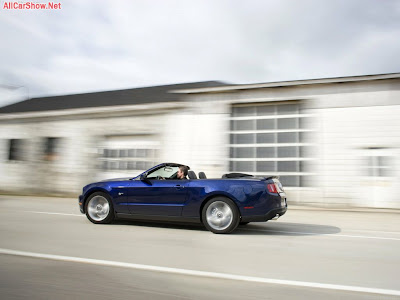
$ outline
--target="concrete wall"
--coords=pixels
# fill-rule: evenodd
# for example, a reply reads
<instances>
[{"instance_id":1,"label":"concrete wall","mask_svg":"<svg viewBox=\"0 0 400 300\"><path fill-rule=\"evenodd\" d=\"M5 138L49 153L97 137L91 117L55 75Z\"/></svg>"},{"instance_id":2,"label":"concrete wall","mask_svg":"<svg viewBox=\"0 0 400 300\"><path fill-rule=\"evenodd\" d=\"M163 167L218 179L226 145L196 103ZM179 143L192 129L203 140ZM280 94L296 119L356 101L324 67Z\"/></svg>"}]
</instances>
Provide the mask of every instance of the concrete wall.
<instances>
[{"instance_id":1,"label":"concrete wall","mask_svg":"<svg viewBox=\"0 0 400 300\"><path fill-rule=\"evenodd\" d=\"M227 145L229 137L227 134L229 123L222 113L222 109L216 110L215 105L181 105L181 109L164 111L147 111L143 113L134 112L125 116L108 117L103 115L65 119L45 118L40 120L14 121L10 124L3 122L0 126L0 191L9 193L67 195L78 195L84 185L93 181L109 178L137 176L140 172L124 171L105 171L101 169L101 163L98 151L104 144L108 137L132 137L137 136L139 140L144 139L150 139L157 144L159 149L156 163L169 162L175 162L189 165L197 173L202 170L209 177L219 177L227 171L227 158L228 152ZM8 161L8 139L26 139L26 159L22 161ZM44 161L42 145L44 137L59 137L61 142L60 153L54 161Z\"/></svg>"},{"instance_id":2,"label":"concrete wall","mask_svg":"<svg viewBox=\"0 0 400 300\"><path fill-rule=\"evenodd\" d=\"M125 117L100 118L61 120L49 120L32 121L10 124L1 124L0 141L0 191L18 193L28 193L71 194L78 194L84 184L106 177L99 168L98 153L98 147L107 135L122 135L151 134L161 141L160 132L165 122L165 113L160 114ZM22 161L8 161L8 139L26 139L28 145L26 149L26 159ZM44 137L59 137L61 142L60 152L57 158L52 161L43 160L42 142Z\"/></svg>"},{"instance_id":3,"label":"concrete wall","mask_svg":"<svg viewBox=\"0 0 400 300\"><path fill-rule=\"evenodd\" d=\"M226 104L226 108L235 103L251 103L299 100L302 104L304 113L312 116L307 127L312 131L305 142L313 144L312 153L307 154L314 160L309 161L307 171L313 174L312 178L307 187L294 188L286 188L289 198L289 202L303 204L311 204L337 206L391 207L400 209L400 175L399 171L400 157L400 117L400 79L364 82L337 83L305 86L265 88L254 90L238 90L222 93L192 95L190 100L200 102L212 101L219 97L219 101ZM390 176L372 176L368 174L368 161L371 156L384 156L390 158Z\"/></svg>"},{"instance_id":4,"label":"concrete wall","mask_svg":"<svg viewBox=\"0 0 400 300\"><path fill-rule=\"evenodd\" d=\"M353 107L330 109L318 109L317 113L320 123L320 129L315 135L319 150L316 168L318 186L323 189L323 200L329 202L378 207L400 207L399 171L400 145L400 105L389 106ZM391 176L373 176L369 169L369 158L378 156L387 157L390 163L388 172Z\"/></svg>"},{"instance_id":5,"label":"concrete wall","mask_svg":"<svg viewBox=\"0 0 400 300\"><path fill-rule=\"evenodd\" d=\"M167 116L166 125L163 129L161 136L163 136L163 154L161 157L163 161L170 161L177 162L189 165L196 174L201 171L205 172L208 178L219 178L228 171L229 143L229 112L229 104L219 101L198 101L194 100L189 102L186 109L178 113L171 114Z\"/></svg>"}]
</instances>

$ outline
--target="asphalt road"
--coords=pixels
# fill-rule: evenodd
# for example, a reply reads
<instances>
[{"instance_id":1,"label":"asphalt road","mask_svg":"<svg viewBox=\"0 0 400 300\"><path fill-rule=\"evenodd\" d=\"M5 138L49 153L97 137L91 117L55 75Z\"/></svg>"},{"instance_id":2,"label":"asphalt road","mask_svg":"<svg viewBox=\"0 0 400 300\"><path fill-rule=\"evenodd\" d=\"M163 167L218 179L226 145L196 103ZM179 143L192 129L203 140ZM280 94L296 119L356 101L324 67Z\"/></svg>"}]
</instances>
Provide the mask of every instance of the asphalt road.
<instances>
[{"instance_id":1,"label":"asphalt road","mask_svg":"<svg viewBox=\"0 0 400 300\"><path fill-rule=\"evenodd\" d=\"M39 198L0 196L0 299L244 299L400 299L400 213L395 211L336 211L320 209L290 209L280 220L264 223L252 223L238 228L232 235L217 235L207 231L201 226L121 221L110 225L94 225L80 214L76 199Z\"/></svg>"}]
</instances>

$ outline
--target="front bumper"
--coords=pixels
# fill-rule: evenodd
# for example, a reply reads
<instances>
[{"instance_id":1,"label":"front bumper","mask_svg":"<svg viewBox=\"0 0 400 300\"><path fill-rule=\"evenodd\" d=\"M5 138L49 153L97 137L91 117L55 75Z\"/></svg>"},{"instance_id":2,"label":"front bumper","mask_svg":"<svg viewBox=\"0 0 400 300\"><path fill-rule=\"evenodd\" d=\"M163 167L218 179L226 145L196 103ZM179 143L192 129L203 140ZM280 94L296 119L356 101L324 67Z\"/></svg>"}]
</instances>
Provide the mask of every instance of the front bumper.
<instances>
[{"instance_id":1,"label":"front bumper","mask_svg":"<svg viewBox=\"0 0 400 300\"><path fill-rule=\"evenodd\" d=\"M83 195L79 195L79 205L80 211L83 215L85 212L84 213L83 201L84 199Z\"/></svg>"}]
</instances>

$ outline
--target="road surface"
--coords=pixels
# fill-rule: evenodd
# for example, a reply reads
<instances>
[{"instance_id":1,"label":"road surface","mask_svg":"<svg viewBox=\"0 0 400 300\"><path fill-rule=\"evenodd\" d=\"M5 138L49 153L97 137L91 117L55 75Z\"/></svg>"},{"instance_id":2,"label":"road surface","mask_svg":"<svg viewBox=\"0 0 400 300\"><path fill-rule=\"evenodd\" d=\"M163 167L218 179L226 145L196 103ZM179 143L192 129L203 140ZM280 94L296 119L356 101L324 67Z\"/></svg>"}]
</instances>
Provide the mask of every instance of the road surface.
<instances>
[{"instance_id":1,"label":"road surface","mask_svg":"<svg viewBox=\"0 0 400 300\"><path fill-rule=\"evenodd\" d=\"M289 208L287 213L278 220L241 226L233 233L228 235L217 235L207 231L202 226L120 221L110 225L97 225L90 223L84 215L80 214L77 199L0 196L0 294L3 299L218 299L400 299L400 213L396 211L344 211L320 209Z\"/></svg>"}]
</instances>

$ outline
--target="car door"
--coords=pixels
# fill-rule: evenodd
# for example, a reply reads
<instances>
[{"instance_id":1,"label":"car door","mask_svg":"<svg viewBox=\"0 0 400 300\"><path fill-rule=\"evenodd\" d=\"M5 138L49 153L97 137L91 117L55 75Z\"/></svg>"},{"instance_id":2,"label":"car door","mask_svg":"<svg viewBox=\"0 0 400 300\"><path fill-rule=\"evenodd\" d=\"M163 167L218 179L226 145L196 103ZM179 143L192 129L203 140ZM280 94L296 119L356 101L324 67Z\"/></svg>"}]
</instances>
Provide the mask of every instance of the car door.
<instances>
[{"instance_id":1,"label":"car door","mask_svg":"<svg viewBox=\"0 0 400 300\"><path fill-rule=\"evenodd\" d=\"M146 181L138 181L135 187L130 188L128 192L128 203L130 214L144 215L165 216L181 216L183 206L186 200L188 181L186 180L162 180L153 179Z\"/></svg>"}]
</instances>

